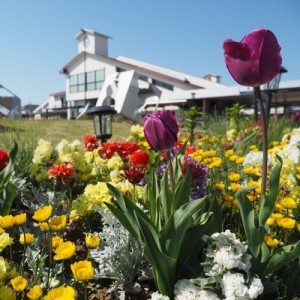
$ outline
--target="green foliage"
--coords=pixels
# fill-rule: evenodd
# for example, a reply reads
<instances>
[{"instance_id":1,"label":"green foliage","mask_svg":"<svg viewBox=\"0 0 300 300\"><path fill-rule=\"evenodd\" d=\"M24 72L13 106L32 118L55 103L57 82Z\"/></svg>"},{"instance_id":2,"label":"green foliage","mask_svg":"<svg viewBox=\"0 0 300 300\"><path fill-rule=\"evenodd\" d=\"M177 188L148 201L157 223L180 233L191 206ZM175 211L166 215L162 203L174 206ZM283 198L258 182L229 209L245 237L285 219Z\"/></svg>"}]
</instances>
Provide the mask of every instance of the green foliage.
<instances>
[{"instance_id":1,"label":"green foliage","mask_svg":"<svg viewBox=\"0 0 300 300\"><path fill-rule=\"evenodd\" d=\"M203 114L200 110L199 112L199 107L197 106L192 106L183 112L183 122L189 134L190 138L191 145L192 143L193 145L194 139L195 130L200 121L202 120Z\"/></svg>"},{"instance_id":2,"label":"green foliage","mask_svg":"<svg viewBox=\"0 0 300 300\"><path fill-rule=\"evenodd\" d=\"M154 170L150 174L147 179L147 194L150 213L150 217L146 214L126 196L122 196L118 190L111 185L107 184L110 191L114 197L113 204L105 203L110 210L126 229L137 239L144 250L146 257L152 265L153 278L160 293L172 297L175 283L181 278L188 278L195 277L200 266L200 261L195 263L204 244L201 238L204 234L208 235L218 230L218 206L204 198L193 201L189 201L189 197L191 185L191 175L187 171L187 177L183 178L180 173L180 169L181 160L179 155L174 162L174 194L168 183L170 173L166 170L163 177L159 183Z\"/></svg>"},{"instance_id":3,"label":"green foliage","mask_svg":"<svg viewBox=\"0 0 300 300\"><path fill-rule=\"evenodd\" d=\"M269 181L269 193L261 198L262 199L259 213L256 215L253 206L247 198L246 194L249 189L240 190L236 195L239 204L242 221L246 236L249 249L253 257L253 268L260 277L267 277L288 263L300 257L300 240L294 244L282 247L271 253L264 241L264 235L269 233L269 228L266 222L273 212L279 192L279 183L282 164L281 158L277 156L279 163L273 167Z\"/></svg>"},{"instance_id":4,"label":"green foliage","mask_svg":"<svg viewBox=\"0 0 300 300\"><path fill-rule=\"evenodd\" d=\"M18 190L15 184L11 182L11 178L14 171L14 164L15 158L17 154L18 149L18 145L15 143L14 147L9 154L10 158L10 160L6 167L0 172L0 213L2 216L7 215L9 214L14 200L18 194Z\"/></svg>"}]
</instances>

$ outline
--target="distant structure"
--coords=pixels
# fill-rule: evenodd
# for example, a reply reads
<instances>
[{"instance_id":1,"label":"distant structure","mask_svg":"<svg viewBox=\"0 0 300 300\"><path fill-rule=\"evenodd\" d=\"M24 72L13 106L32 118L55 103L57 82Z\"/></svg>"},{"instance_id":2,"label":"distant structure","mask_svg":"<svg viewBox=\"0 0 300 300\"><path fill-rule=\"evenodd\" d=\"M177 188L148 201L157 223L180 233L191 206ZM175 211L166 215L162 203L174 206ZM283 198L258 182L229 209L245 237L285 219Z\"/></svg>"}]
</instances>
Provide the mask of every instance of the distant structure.
<instances>
[{"instance_id":1,"label":"distant structure","mask_svg":"<svg viewBox=\"0 0 300 300\"><path fill-rule=\"evenodd\" d=\"M3 91L3 96L0 96L0 116L5 117L12 119L17 119L21 118L21 99L8 89L1 84L0 85L0 95L1 95Z\"/></svg>"},{"instance_id":2,"label":"distant structure","mask_svg":"<svg viewBox=\"0 0 300 300\"><path fill-rule=\"evenodd\" d=\"M34 113L42 117L76 119L81 118L92 106L111 105L119 113L136 122L140 121L147 113L160 109L168 109L174 112L175 116L180 120L182 110L191 105L201 106L203 113L221 112L236 102L240 102L248 109L247 113L254 109L254 102L253 89L241 86L228 86L221 84L221 76L210 73L203 77L199 77L166 68L123 56L115 58L109 57L109 36L87 29L81 29L75 37L78 43L78 54L60 69L60 74L65 75L65 84L66 90L62 92L51 94L48 100L37 108ZM299 105L300 93L300 80L293 82L281 82L271 105L276 105L276 112L280 111L279 107L283 107L283 111L291 106Z\"/></svg>"}]
</instances>

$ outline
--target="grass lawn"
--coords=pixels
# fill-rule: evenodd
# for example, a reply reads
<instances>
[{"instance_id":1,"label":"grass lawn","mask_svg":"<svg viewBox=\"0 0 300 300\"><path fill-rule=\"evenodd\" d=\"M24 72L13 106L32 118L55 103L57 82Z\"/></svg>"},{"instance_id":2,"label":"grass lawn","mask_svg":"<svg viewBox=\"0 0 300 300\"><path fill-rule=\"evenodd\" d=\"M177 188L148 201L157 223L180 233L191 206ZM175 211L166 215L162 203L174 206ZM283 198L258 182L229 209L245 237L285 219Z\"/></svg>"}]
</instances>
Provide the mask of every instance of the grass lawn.
<instances>
[{"instance_id":1,"label":"grass lawn","mask_svg":"<svg viewBox=\"0 0 300 300\"><path fill-rule=\"evenodd\" d=\"M63 139L67 139L68 141L72 141L78 138L81 142L85 136L94 132L93 121L91 120L41 120L37 121L31 120L16 120L0 119L0 148L4 148L15 139L22 142L36 144L40 138L50 141L50 142L55 144L59 142ZM117 121L113 123L113 134L112 141L125 141L130 134L130 128L132 123L128 121Z\"/></svg>"}]
</instances>

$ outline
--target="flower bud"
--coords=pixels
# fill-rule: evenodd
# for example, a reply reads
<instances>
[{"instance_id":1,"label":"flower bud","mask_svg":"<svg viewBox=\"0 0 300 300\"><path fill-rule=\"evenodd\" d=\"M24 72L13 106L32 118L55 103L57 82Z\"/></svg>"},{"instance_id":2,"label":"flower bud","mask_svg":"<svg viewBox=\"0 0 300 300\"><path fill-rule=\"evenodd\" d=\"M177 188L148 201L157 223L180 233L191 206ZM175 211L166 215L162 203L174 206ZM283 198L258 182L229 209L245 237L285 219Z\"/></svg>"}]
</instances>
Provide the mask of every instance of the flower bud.
<instances>
[{"instance_id":1,"label":"flower bud","mask_svg":"<svg viewBox=\"0 0 300 300\"><path fill-rule=\"evenodd\" d=\"M178 125L176 120L171 111L166 110L162 111L157 111L152 114L146 116L144 123L144 131L145 137L148 143L153 150L158 151L165 151L173 148L178 140L177 136L178 132Z\"/></svg>"}]
</instances>

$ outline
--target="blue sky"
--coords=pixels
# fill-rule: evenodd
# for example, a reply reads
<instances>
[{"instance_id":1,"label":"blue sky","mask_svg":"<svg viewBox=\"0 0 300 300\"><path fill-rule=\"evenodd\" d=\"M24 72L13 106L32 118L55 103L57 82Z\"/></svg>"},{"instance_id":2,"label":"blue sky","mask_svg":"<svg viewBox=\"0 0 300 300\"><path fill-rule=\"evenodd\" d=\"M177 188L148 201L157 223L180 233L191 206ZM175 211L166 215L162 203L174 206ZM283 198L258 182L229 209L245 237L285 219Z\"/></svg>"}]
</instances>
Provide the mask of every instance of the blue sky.
<instances>
[{"instance_id":1,"label":"blue sky","mask_svg":"<svg viewBox=\"0 0 300 300\"><path fill-rule=\"evenodd\" d=\"M109 56L113 58L122 55L201 77L208 73L220 75L223 83L228 85L235 84L227 70L224 62L222 44L225 39L230 38L239 41L245 35L257 28L265 28L274 32L282 48L283 66L289 70L281 79L286 80L300 79L300 0L180 0L80 0L26 0L1 0L0 23L0 83L20 97L23 104L40 104L47 100L49 94L65 90L64 77L58 71L77 54L77 42L74 38L81 28L88 28L112 37L109 43ZM4 90L0 89L0 96Z\"/></svg>"}]
</instances>

